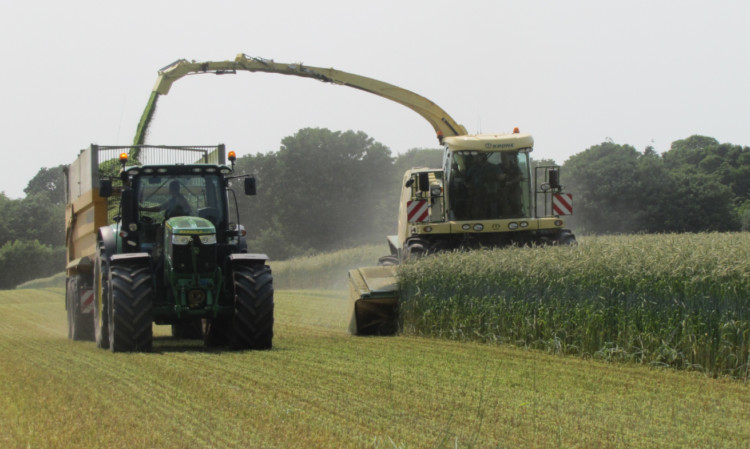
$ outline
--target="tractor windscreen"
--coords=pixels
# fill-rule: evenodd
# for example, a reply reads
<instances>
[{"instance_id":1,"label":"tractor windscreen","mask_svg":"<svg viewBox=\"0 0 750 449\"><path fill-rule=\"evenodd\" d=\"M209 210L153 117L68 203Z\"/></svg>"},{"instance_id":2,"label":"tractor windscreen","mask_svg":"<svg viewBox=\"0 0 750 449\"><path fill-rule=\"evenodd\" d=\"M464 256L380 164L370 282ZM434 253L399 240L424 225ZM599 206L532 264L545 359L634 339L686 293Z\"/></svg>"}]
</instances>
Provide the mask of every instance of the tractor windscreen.
<instances>
[{"instance_id":1,"label":"tractor windscreen","mask_svg":"<svg viewBox=\"0 0 750 449\"><path fill-rule=\"evenodd\" d=\"M455 220L468 220L530 217L530 202L528 152L499 151L495 152L471 151L457 151L452 154L448 192L450 219Z\"/></svg>"},{"instance_id":2,"label":"tractor windscreen","mask_svg":"<svg viewBox=\"0 0 750 449\"><path fill-rule=\"evenodd\" d=\"M226 225L227 217L224 217L224 212L221 184L222 180L218 175L202 174L200 175L173 175L143 176L135 179L134 188L138 199L141 221L149 221L160 223L167 219L178 216L195 216L205 218L212 222L218 228Z\"/></svg>"}]
</instances>

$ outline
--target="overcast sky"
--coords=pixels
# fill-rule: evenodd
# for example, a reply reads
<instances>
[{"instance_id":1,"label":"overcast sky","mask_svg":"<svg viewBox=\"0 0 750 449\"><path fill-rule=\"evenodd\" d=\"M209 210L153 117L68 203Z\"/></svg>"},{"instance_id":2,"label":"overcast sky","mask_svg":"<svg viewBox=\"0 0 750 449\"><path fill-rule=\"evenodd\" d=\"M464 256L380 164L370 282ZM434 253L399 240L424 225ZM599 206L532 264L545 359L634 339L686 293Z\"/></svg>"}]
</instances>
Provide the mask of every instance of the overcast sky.
<instances>
[{"instance_id":1,"label":"overcast sky","mask_svg":"<svg viewBox=\"0 0 750 449\"><path fill-rule=\"evenodd\" d=\"M389 82L429 98L471 132L510 132L516 126L535 137L535 158L551 158L562 164L569 157L608 139L642 149L651 144L660 154L668 150L671 142L697 133L738 145L750 145L750 1L492 1L327 0L305 1L76 1L0 0L0 37L3 59L0 105L3 154L0 169L0 191L16 199L39 169L72 162L78 151L92 143L104 145L130 144L159 69L178 59L205 61L231 60L239 53L291 63L333 68ZM330 85L309 79L246 72L227 76L201 75L182 78L160 101L147 144L224 144L241 155L278 150L281 140L305 127L363 131L398 154L412 148L437 148L433 128L415 112L388 100L347 87Z\"/></svg>"}]
</instances>

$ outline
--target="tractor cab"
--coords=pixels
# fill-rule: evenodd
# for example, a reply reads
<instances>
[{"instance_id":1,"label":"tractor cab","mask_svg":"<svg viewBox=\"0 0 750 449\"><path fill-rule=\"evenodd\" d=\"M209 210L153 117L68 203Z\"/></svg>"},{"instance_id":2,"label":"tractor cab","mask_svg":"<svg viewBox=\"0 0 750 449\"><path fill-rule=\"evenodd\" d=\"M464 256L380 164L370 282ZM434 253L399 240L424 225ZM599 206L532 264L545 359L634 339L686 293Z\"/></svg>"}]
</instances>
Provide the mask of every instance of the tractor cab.
<instances>
[{"instance_id":1,"label":"tractor cab","mask_svg":"<svg viewBox=\"0 0 750 449\"><path fill-rule=\"evenodd\" d=\"M215 243L218 233L228 229L229 223L223 177L217 173L201 171L201 166L194 166L186 173L179 170L163 168L162 174L154 173L132 177L132 187L138 206L138 222L141 251L148 251L156 246L161 247L165 236L171 230L177 234L194 231L212 235ZM185 220L184 217L194 217L194 220Z\"/></svg>"}]
</instances>

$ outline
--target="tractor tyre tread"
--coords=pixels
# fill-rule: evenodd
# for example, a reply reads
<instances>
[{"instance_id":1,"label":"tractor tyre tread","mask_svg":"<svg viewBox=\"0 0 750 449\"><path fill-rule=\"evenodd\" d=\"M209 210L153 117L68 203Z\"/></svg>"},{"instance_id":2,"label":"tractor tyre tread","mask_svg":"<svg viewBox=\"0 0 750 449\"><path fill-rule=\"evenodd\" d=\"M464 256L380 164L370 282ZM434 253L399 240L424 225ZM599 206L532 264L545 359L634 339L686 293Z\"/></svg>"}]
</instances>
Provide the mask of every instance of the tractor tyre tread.
<instances>
[{"instance_id":1,"label":"tractor tyre tread","mask_svg":"<svg viewBox=\"0 0 750 449\"><path fill-rule=\"evenodd\" d=\"M230 337L230 346L234 349L270 349L272 345L274 317L273 282L270 266L262 265L238 265L233 267L233 273L235 300L235 308Z\"/></svg>"}]
</instances>

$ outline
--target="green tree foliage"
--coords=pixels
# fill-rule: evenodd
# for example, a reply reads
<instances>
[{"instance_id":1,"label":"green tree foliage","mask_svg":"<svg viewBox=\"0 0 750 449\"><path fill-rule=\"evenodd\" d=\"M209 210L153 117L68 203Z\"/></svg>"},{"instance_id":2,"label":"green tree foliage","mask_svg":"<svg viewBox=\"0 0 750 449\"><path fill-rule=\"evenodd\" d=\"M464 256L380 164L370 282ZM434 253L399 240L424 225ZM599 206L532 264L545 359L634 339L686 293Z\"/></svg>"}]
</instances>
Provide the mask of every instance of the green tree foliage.
<instances>
[{"instance_id":1,"label":"green tree foliage","mask_svg":"<svg viewBox=\"0 0 750 449\"><path fill-rule=\"evenodd\" d=\"M746 209L741 208L750 194L750 148L718 143L715 139L702 136L693 136L673 143L669 151L660 157L650 146L642 154L630 146L606 142L595 146L570 158L565 164L568 191L575 195L575 217L572 221L579 231L595 233L666 232L730 231L742 229Z\"/></svg>"},{"instance_id":2,"label":"green tree foliage","mask_svg":"<svg viewBox=\"0 0 750 449\"><path fill-rule=\"evenodd\" d=\"M571 157L564 165L566 190L574 194L574 218L572 222L586 232L600 232L627 233L639 230L642 212L639 206L640 194L637 179L639 153L630 145L620 145L610 142L604 142Z\"/></svg>"},{"instance_id":3,"label":"green tree foliage","mask_svg":"<svg viewBox=\"0 0 750 449\"><path fill-rule=\"evenodd\" d=\"M64 165L51 168L41 168L37 174L30 180L23 192L27 195L43 194L48 197L49 201L55 205L64 205L65 201L65 190L63 169Z\"/></svg>"},{"instance_id":4,"label":"green tree foliage","mask_svg":"<svg viewBox=\"0 0 750 449\"><path fill-rule=\"evenodd\" d=\"M307 128L282 140L280 151L239 158L236 171L256 175L259 193L254 197L238 197L243 215L242 221L248 230L248 243L251 251L266 251L273 259L282 259L292 256L339 249L384 241L386 235L395 232L401 179L407 166L418 165L441 166L441 150L412 150L395 159L391 155L390 150L362 132Z\"/></svg>"},{"instance_id":5,"label":"green tree foliage","mask_svg":"<svg viewBox=\"0 0 750 449\"><path fill-rule=\"evenodd\" d=\"M38 240L41 244L56 246L64 245L64 205L52 203L48 195L41 193L30 194L25 199L9 199L4 194L0 194L0 216L4 217L0 225L0 245L16 240Z\"/></svg>"},{"instance_id":6,"label":"green tree foliage","mask_svg":"<svg viewBox=\"0 0 750 449\"><path fill-rule=\"evenodd\" d=\"M11 288L25 281L54 274L63 271L65 262L64 235L64 218L65 198L62 166L51 168L41 168L24 190L26 197L22 199L11 199L0 192L0 216L4 217L0 222L0 288Z\"/></svg>"},{"instance_id":7,"label":"green tree foliage","mask_svg":"<svg viewBox=\"0 0 750 449\"><path fill-rule=\"evenodd\" d=\"M36 240L15 240L6 243L0 247L0 289L8 289L27 281L39 278L47 277L60 272L64 269L65 259L65 248L61 246L57 247L42 244Z\"/></svg>"}]
</instances>

